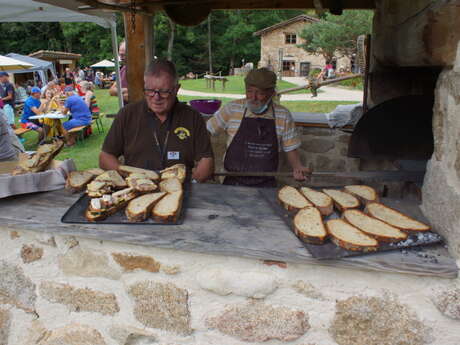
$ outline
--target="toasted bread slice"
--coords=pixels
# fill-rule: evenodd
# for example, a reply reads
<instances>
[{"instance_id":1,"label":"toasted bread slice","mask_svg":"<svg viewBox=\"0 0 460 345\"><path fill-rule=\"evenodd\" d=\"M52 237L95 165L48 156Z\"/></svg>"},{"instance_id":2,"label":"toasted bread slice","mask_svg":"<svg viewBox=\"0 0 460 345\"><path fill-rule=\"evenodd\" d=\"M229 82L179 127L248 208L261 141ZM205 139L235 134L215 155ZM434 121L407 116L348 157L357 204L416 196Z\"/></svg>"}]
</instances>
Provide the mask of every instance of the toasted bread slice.
<instances>
[{"instance_id":1,"label":"toasted bread slice","mask_svg":"<svg viewBox=\"0 0 460 345\"><path fill-rule=\"evenodd\" d=\"M154 207L152 211L152 216L156 221L165 223L169 222L173 222L177 221L177 217L179 216L179 211L181 207L183 196L183 191L176 191L178 192L169 193L160 200Z\"/></svg>"},{"instance_id":2,"label":"toasted bread slice","mask_svg":"<svg viewBox=\"0 0 460 345\"><path fill-rule=\"evenodd\" d=\"M378 219L399 229L405 231L413 232L426 231L430 230L430 226L416 220L396 210L384 205L380 203L369 203L366 207L365 212L373 217Z\"/></svg>"},{"instance_id":3,"label":"toasted bread slice","mask_svg":"<svg viewBox=\"0 0 460 345\"><path fill-rule=\"evenodd\" d=\"M95 178L95 181L104 181L108 182L114 186L114 187L119 189L128 187L126 182L120 175L116 170L108 170L103 173Z\"/></svg>"},{"instance_id":4,"label":"toasted bread slice","mask_svg":"<svg viewBox=\"0 0 460 345\"><path fill-rule=\"evenodd\" d=\"M353 195L356 197L365 205L370 202L378 202L379 198L377 193L375 189L369 186L363 185L348 185L344 187L344 191Z\"/></svg>"},{"instance_id":5,"label":"toasted bread slice","mask_svg":"<svg viewBox=\"0 0 460 345\"><path fill-rule=\"evenodd\" d=\"M290 211L295 210L299 210L306 207L313 206L298 190L293 187L289 186L285 186L278 191L278 200L284 208Z\"/></svg>"},{"instance_id":6,"label":"toasted bread slice","mask_svg":"<svg viewBox=\"0 0 460 345\"><path fill-rule=\"evenodd\" d=\"M105 171L103 169L97 168L93 168L85 170L87 172L92 174L96 177L103 174Z\"/></svg>"},{"instance_id":7,"label":"toasted bread slice","mask_svg":"<svg viewBox=\"0 0 460 345\"><path fill-rule=\"evenodd\" d=\"M323 189L323 192L330 196L333 200L334 202L334 206L341 212L342 212L348 209L356 208L360 206L360 203L358 199L352 195L338 190L332 189Z\"/></svg>"},{"instance_id":8,"label":"toasted bread slice","mask_svg":"<svg viewBox=\"0 0 460 345\"><path fill-rule=\"evenodd\" d=\"M160 179L160 178L159 174L152 170L149 170L130 166L124 165L119 165L118 170L122 175L126 177L133 173L135 173L145 175L146 178L150 179L155 181Z\"/></svg>"},{"instance_id":9,"label":"toasted bread slice","mask_svg":"<svg viewBox=\"0 0 460 345\"><path fill-rule=\"evenodd\" d=\"M133 188L137 191L143 193L150 193L155 191L158 187L151 179L146 178L144 174L133 173L127 178L126 179L127 185Z\"/></svg>"},{"instance_id":10,"label":"toasted bread slice","mask_svg":"<svg viewBox=\"0 0 460 345\"><path fill-rule=\"evenodd\" d=\"M140 222L145 220L149 215L152 209L157 202L168 193L162 192L153 193L145 194L130 201L125 211L125 213L129 221L136 222Z\"/></svg>"},{"instance_id":11,"label":"toasted bread slice","mask_svg":"<svg viewBox=\"0 0 460 345\"><path fill-rule=\"evenodd\" d=\"M93 180L95 176L92 174L86 171L73 171L68 174L66 181L65 188L71 191L72 192L76 192L81 191L85 189L88 183L89 183Z\"/></svg>"},{"instance_id":12,"label":"toasted bread slice","mask_svg":"<svg viewBox=\"0 0 460 345\"><path fill-rule=\"evenodd\" d=\"M378 247L378 243L377 240L367 235L355 227L346 222L342 219L334 219L326 222L327 231L332 241L337 245L347 250L356 251L363 251L367 252L372 251L376 251Z\"/></svg>"},{"instance_id":13,"label":"toasted bread slice","mask_svg":"<svg viewBox=\"0 0 460 345\"><path fill-rule=\"evenodd\" d=\"M183 190L182 184L178 178L172 177L174 178L169 178L160 182L159 185L160 190L166 192L170 193Z\"/></svg>"},{"instance_id":14,"label":"toasted bread slice","mask_svg":"<svg viewBox=\"0 0 460 345\"><path fill-rule=\"evenodd\" d=\"M86 193L91 197L100 197L103 195L108 194L112 192L112 184L106 181L101 181L93 180L93 181L87 184L86 187Z\"/></svg>"},{"instance_id":15,"label":"toasted bread slice","mask_svg":"<svg viewBox=\"0 0 460 345\"><path fill-rule=\"evenodd\" d=\"M407 239L407 234L400 230L392 226L377 219L371 217L360 211L355 209L350 209L352 210L347 210L342 214L342 218L355 227L372 237L379 241L386 242L396 242Z\"/></svg>"},{"instance_id":16,"label":"toasted bread slice","mask_svg":"<svg viewBox=\"0 0 460 345\"><path fill-rule=\"evenodd\" d=\"M85 217L90 221L99 221L104 219L120 210L126 206L128 202L135 198L137 195L133 188L127 188L116 192L110 195L106 200L104 196L101 198L95 198L91 199L87 209L85 213Z\"/></svg>"},{"instance_id":17,"label":"toasted bread slice","mask_svg":"<svg viewBox=\"0 0 460 345\"><path fill-rule=\"evenodd\" d=\"M301 187L300 190L303 195L316 207L317 207L321 214L325 216L330 215L333 211L333 202L331 197L326 194L312 189L307 187Z\"/></svg>"},{"instance_id":18,"label":"toasted bread slice","mask_svg":"<svg viewBox=\"0 0 460 345\"><path fill-rule=\"evenodd\" d=\"M160 170L161 176L161 180L163 180L171 178L178 178L182 184L185 180L186 176L186 166L183 164L176 164L161 171Z\"/></svg>"},{"instance_id":19,"label":"toasted bread slice","mask_svg":"<svg viewBox=\"0 0 460 345\"><path fill-rule=\"evenodd\" d=\"M295 233L299 238L308 243L315 244L323 244L327 236L327 233L323 223L321 215L319 210L314 207L307 207L300 210L295 216L293 222Z\"/></svg>"}]
</instances>

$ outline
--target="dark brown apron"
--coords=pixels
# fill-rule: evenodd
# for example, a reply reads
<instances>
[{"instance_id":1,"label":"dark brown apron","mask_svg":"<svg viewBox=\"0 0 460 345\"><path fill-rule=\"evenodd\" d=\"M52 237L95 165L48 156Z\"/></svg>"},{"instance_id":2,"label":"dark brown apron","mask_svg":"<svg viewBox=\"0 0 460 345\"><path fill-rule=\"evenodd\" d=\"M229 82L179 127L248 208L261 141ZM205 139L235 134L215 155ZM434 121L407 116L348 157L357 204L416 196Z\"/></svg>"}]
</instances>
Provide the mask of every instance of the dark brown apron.
<instances>
[{"instance_id":1,"label":"dark brown apron","mask_svg":"<svg viewBox=\"0 0 460 345\"><path fill-rule=\"evenodd\" d=\"M247 118L245 109L239 128L226 152L224 163L224 168L230 172L273 172L278 170L278 143L275 119L253 118ZM227 176L224 180L223 184L230 185L237 185L259 187L276 187L276 179L273 177L261 177L251 176L247 177ZM274 109L272 105L273 114L274 116Z\"/></svg>"}]
</instances>

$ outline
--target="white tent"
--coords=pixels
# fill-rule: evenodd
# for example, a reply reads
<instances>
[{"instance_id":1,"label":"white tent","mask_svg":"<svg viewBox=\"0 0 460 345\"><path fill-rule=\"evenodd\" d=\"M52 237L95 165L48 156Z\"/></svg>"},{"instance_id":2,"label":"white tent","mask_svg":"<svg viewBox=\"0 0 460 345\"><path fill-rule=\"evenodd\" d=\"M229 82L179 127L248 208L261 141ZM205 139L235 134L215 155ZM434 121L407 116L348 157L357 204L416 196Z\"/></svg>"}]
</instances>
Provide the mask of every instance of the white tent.
<instances>
[{"instance_id":1,"label":"white tent","mask_svg":"<svg viewBox=\"0 0 460 345\"><path fill-rule=\"evenodd\" d=\"M16 59L11 58L6 56L0 55L0 71L8 71L20 69L35 67L33 65Z\"/></svg>"},{"instance_id":2,"label":"white tent","mask_svg":"<svg viewBox=\"0 0 460 345\"><path fill-rule=\"evenodd\" d=\"M119 99L119 106L123 107L123 102L120 84L118 81L120 80L119 66L118 47L116 35L116 25L114 13L108 13L100 10L96 10L81 11L82 4L75 0L17 0L13 1L9 0L0 0L0 22L92 22L111 30L113 52L115 59L115 65L117 73L117 84ZM24 39L24 37L11 38L21 40Z\"/></svg>"},{"instance_id":3,"label":"white tent","mask_svg":"<svg viewBox=\"0 0 460 345\"><path fill-rule=\"evenodd\" d=\"M89 67L96 68L111 68L115 67L115 63L111 61L105 59L101 61L92 65Z\"/></svg>"}]
</instances>

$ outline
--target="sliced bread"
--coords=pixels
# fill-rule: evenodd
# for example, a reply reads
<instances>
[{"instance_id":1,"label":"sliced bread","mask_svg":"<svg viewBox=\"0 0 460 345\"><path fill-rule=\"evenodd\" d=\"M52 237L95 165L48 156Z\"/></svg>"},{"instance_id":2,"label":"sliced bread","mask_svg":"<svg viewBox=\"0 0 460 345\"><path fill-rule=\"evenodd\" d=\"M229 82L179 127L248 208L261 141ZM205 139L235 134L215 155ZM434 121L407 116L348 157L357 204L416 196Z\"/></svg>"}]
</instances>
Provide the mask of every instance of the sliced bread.
<instances>
[{"instance_id":1,"label":"sliced bread","mask_svg":"<svg viewBox=\"0 0 460 345\"><path fill-rule=\"evenodd\" d=\"M365 212L372 216L401 230L406 231L412 231L417 232L422 231L426 231L430 230L430 226L416 220L396 210L384 205L380 203L369 203L366 207Z\"/></svg>"},{"instance_id":2,"label":"sliced bread","mask_svg":"<svg viewBox=\"0 0 460 345\"><path fill-rule=\"evenodd\" d=\"M171 178L178 178L182 184L185 180L186 176L186 166L183 164L176 164L161 171L160 170L161 176L161 180L163 180Z\"/></svg>"},{"instance_id":3,"label":"sliced bread","mask_svg":"<svg viewBox=\"0 0 460 345\"><path fill-rule=\"evenodd\" d=\"M154 192L157 188L158 186L150 179L146 178L144 174L133 173L127 178L126 179L127 185L133 188L137 191L143 193L149 193Z\"/></svg>"},{"instance_id":4,"label":"sliced bread","mask_svg":"<svg viewBox=\"0 0 460 345\"><path fill-rule=\"evenodd\" d=\"M321 215L319 210L314 207L307 207L300 210L295 216L293 222L295 233L299 238L308 243L315 244L323 244L327 236L327 233L323 223Z\"/></svg>"},{"instance_id":5,"label":"sliced bread","mask_svg":"<svg viewBox=\"0 0 460 345\"><path fill-rule=\"evenodd\" d=\"M335 219L327 221L326 225L327 231L330 237L332 242L341 247L347 250L356 251L363 251L367 252L372 251L376 251L378 247L378 243L377 240L367 235L355 227L346 222L342 219Z\"/></svg>"},{"instance_id":6,"label":"sliced bread","mask_svg":"<svg viewBox=\"0 0 460 345\"><path fill-rule=\"evenodd\" d=\"M321 214L325 216L330 215L333 211L333 202L331 197L326 194L312 189L307 187L301 187L300 190L303 195L316 207L317 207Z\"/></svg>"},{"instance_id":7,"label":"sliced bread","mask_svg":"<svg viewBox=\"0 0 460 345\"><path fill-rule=\"evenodd\" d=\"M145 194L130 201L126 208L125 213L129 221L136 222L140 222L145 220L149 215L152 209L157 202L167 194L164 192L159 192L157 193L153 193Z\"/></svg>"},{"instance_id":8,"label":"sliced bread","mask_svg":"<svg viewBox=\"0 0 460 345\"><path fill-rule=\"evenodd\" d=\"M370 202L378 202L379 198L377 193L375 189L369 186L363 185L348 185L344 187L344 191L353 195L359 199L365 205Z\"/></svg>"},{"instance_id":9,"label":"sliced bread","mask_svg":"<svg viewBox=\"0 0 460 345\"><path fill-rule=\"evenodd\" d=\"M119 189L128 187L126 182L120 175L116 170L108 170L103 173L95 178L95 181L105 181L113 185L114 187Z\"/></svg>"},{"instance_id":10,"label":"sliced bread","mask_svg":"<svg viewBox=\"0 0 460 345\"><path fill-rule=\"evenodd\" d=\"M400 230L392 226L377 219L371 217L359 210L353 209L347 210L342 214L343 219L360 230L379 241L386 242L396 242L407 239L407 234Z\"/></svg>"},{"instance_id":11,"label":"sliced bread","mask_svg":"<svg viewBox=\"0 0 460 345\"><path fill-rule=\"evenodd\" d=\"M323 189L323 192L330 196L333 200L334 202L334 206L341 212L342 212L348 209L357 208L361 205L358 199L352 195L348 193L341 191L333 189Z\"/></svg>"},{"instance_id":12,"label":"sliced bread","mask_svg":"<svg viewBox=\"0 0 460 345\"><path fill-rule=\"evenodd\" d=\"M182 202L183 196L183 191L176 191L178 192L169 193L160 200L154 207L152 211L152 216L154 220L165 223L177 221Z\"/></svg>"},{"instance_id":13,"label":"sliced bread","mask_svg":"<svg viewBox=\"0 0 460 345\"><path fill-rule=\"evenodd\" d=\"M93 168L85 170L87 172L92 174L96 177L103 174L105 171L103 169L97 168Z\"/></svg>"},{"instance_id":14,"label":"sliced bread","mask_svg":"<svg viewBox=\"0 0 460 345\"><path fill-rule=\"evenodd\" d=\"M162 181L159 183L159 187L161 191L167 192L170 193L178 191L182 191L183 187L182 188L182 184L179 179L174 177L175 178L170 178Z\"/></svg>"},{"instance_id":15,"label":"sliced bread","mask_svg":"<svg viewBox=\"0 0 460 345\"><path fill-rule=\"evenodd\" d=\"M89 183L93 180L95 176L92 174L86 171L73 171L68 174L66 181L65 188L71 191L72 192L76 192L81 191L85 189L88 183Z\"/></svg>"},{"instance_id":16,"label":"sliced bread","mask_svg":"<svg viewBox=\"0 0 460 345\"><path fill-rule=\"evenodd\" d=\"M130 166L124 165L119 165L118 170L122 175L126 177L133 173L143 174L144 175L148 178L152 180L157 180L160 178L159 174L152 170L149 170Z\"/></svg>"},{"instance_id":17,"label":"sliced bread","mask_svg":"<svg viewBox=\"0 0 460 345\"><path fill-rule=\"evenodd\" d=\"M289 211L295 210L299 210L309 206L313 206L298 190L293 187L289 186L285 186L278 191L278 200L283 207Z\"/></svg>"}]
</instances>

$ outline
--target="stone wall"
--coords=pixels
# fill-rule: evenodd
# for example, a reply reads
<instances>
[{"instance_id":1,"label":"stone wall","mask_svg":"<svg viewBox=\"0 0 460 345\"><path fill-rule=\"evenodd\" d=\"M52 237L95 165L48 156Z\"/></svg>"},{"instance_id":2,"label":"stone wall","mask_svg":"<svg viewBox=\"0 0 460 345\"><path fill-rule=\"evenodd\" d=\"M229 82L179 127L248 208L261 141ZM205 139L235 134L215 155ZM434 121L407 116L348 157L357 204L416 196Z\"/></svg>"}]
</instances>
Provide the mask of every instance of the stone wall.
<instances>
[{"instance_id":1,"label":"stone wall","mask_svg":"<svg viewBox=\"0 0 460 345\"><path fill-rule=\"evenodd\" d=\"M316 55L308 53L303 49L297 46L298 44L302 44L306 41L299 36L305 25L311 25L302 21L299 21L268 32L261 35L261 59L259 62L259 67L264 67L271 66L274 71L279 71L279 49L283 48L283 57L287 60L295 62L295 76L300 76L300 62L310 62L310 69L317 68L323 68L325 64L325 58L321 55ZM350 60L345 57L339 57L337 61L337 70L341 67L348 70L350 67ZM285 33L297 33L297 44L285 44Z\"/></svg>"},{"instance_id":2,"label":"stone wall","mask_svg":"<svg viewBox=\"0 0 460 345\"><path fill-rule=\"evenodd\" d=\"M436 345L458 345L460 341L460 289L455 287L458 282L436 278L408 276L285 263L271 262L185 252L63 236L50 237L46 234L16 230L12 231L0 226L0 345L7 345L192 345L290 344L295 345L418 345L430 343Z\"/></svg>"},{"instance_id":3,"label":"stone wall","mask_svg":"<svg viewBox=\"0 0 460 345\"><path fill-rule=\"evenodd\" d=\"M435 102L433 119L434 137L435 146L433 155L429 163L423 187L423 210L425 214L436 227L439 232L447 238L450 253L460 258L460 42L457 48L456 64L453 69L446 69L440 74L435 93Z\"/></svg>"}]
</instances>

